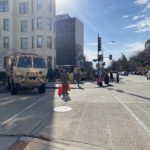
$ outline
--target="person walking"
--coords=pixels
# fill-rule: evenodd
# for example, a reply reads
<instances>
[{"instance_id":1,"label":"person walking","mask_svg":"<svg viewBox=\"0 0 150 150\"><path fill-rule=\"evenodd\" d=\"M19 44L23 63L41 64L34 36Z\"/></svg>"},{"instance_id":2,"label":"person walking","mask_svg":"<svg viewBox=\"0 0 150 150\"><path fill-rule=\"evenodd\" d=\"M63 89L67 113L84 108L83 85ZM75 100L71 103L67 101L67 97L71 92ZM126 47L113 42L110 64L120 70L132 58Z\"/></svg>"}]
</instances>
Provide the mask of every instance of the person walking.
<instances>
[{"instance_id":1,"label":"person walking","mask_svg":"<svg viewBox=\"0 0 150 150\"><path fill-rule=\"evenodd\" d=\"M67 74L65 70L63 70L61 74L61 79L63 90L63 95L67 95L68 94L67 90L68 86L68 78Z\"/></svg>"}]
</instances>

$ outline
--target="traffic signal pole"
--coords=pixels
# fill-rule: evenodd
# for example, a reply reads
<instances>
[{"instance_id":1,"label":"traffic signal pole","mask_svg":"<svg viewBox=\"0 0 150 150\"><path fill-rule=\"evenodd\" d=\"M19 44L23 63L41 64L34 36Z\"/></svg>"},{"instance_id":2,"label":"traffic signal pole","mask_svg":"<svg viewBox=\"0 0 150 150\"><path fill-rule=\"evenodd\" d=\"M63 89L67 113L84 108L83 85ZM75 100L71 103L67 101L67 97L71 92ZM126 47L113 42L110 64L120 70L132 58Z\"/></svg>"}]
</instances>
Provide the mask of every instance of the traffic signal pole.
<instances>
[{"instance_id":1,"label":"traffic signal pole","mask_svg":"<svg viewBox=\"0 0 150 150\"><path fill-rule=\"evenodd\" d=\"M103 61L103 54L100 54L101 50L102 52L101 38L98 33L98 56L97 54L98 58L98 85L101 86L102 86L102 80L100 74L100 62Z\"/></svg>"},{"instance_id":2,"label":"traffic signal pole","mask_svg":"<svg viewBox=\"0 0 150 150\"><path fill-rule=\"evenodd\" d=\"M98 40L98 51L96 52L98 52L97 56L98 64L98 79L99 81L100 71L100 66L99 53L99 33L97 38Z\"/></svg>"},{"instance_id":3,"label":"traffic signal pole","mask_svg":"<svg viewBox=\"0 0 150 150\"><path fill-rule=\"evenodd\" d=\"M102 86L102 76L101 76L104 70L103 67L105 64L105 62L103 62L104 57L105 58L109 58L109 60L112 60L112 55L109 55L109 57L105 57L103 56L102 45L101 38L98 33L97 38L97 59L93 59L94 62L99 62L97 63L98 67L97 65L98 77L98 81L97 82L99 86ZM114 42L116 41L112 41L110 42ZM101 70L101 75L100 73Z\"/></svg>"}]
</instances>

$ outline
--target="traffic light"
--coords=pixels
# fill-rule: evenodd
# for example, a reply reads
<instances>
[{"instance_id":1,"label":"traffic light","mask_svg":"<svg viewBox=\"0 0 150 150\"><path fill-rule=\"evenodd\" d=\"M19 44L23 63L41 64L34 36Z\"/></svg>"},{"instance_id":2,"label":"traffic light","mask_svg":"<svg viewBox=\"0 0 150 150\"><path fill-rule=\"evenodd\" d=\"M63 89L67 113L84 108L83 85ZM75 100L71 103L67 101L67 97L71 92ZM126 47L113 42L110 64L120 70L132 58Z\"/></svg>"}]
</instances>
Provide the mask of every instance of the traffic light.
<instances>
[{"instance_id":1,"label":"traffic light","mask_svg":"<svg viewBox=\"0 0 150 150\"><path fill-rule=\"evenodd\" d=\"M100 52L102 50L101 45L101 37L98 37L98 52Z\"/></svg>"},{"instance_id":2,"label":"traffic light","mask_svg":"<svg viewBox=\"0 0 150 150\"><path fill-rule=\"evenodd\" d=\"M98 55L98 61L103 61L103 55Z\"/></svg>"},{"instance_id":3,"label":"traffic light","mask_svg":"<svg viewBox=\"0 0 150 150\"><path fill-rule=\"evenodd\" d=\"M109 60L112 60L112 55L109 55Z\"/></svg>"}]
</instances>

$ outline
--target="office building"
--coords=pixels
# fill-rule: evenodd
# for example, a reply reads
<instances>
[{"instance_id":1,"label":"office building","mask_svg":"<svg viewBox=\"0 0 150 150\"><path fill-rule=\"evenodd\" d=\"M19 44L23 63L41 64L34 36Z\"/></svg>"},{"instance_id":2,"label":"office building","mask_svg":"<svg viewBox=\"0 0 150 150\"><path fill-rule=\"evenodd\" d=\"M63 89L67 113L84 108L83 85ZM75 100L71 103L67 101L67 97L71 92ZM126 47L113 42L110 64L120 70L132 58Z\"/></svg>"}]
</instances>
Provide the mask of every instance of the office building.
<instances>
[{"instance_id":1,"label":"office building","mask_svg":"<svg viewBox=\"0 0 150 150\"><path fill-rule=\"evenodd\" d=\"M8 55L10 53L18 51L24 52L37 53L45 58L49 68L55 68L56 57L55 38L55 0L0 0L0 49L1 63L3 62L2 60L2 56Z\"/></svg>"},{"instance_id":2,"label":"office building","mask_svg":"<svg viewBox=\"0 0 150 150\"><path fill-rule=\"evenodd\" d=\"M83 23L78 19L74 17L73 18L71 17L67 14L62 14L64 15L58 15L56 18L56 51L57 65L75 65L79 66L82 64L83 60L84 53L83 49L84 37L84 30Z\"/></svg>"}]
</instances>

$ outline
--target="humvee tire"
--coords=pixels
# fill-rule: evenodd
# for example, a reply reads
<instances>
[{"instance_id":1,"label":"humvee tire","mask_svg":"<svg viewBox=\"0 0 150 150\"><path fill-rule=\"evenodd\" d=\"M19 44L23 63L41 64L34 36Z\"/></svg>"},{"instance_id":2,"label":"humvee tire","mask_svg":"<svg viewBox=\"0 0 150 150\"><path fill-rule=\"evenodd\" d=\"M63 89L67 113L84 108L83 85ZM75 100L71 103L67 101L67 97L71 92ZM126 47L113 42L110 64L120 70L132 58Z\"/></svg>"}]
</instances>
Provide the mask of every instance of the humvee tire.
<instances>
[{"instance_id":1,"label":"humvee tire","mask_svg":"<svg viewBox=\"0 0 150 150\"><path fill-rule=\"evenodd\" d=\"M38 89L38 92L41 94L45 93L46 89L45 84L41 85Z\"/></svg>"}]
</instances>

